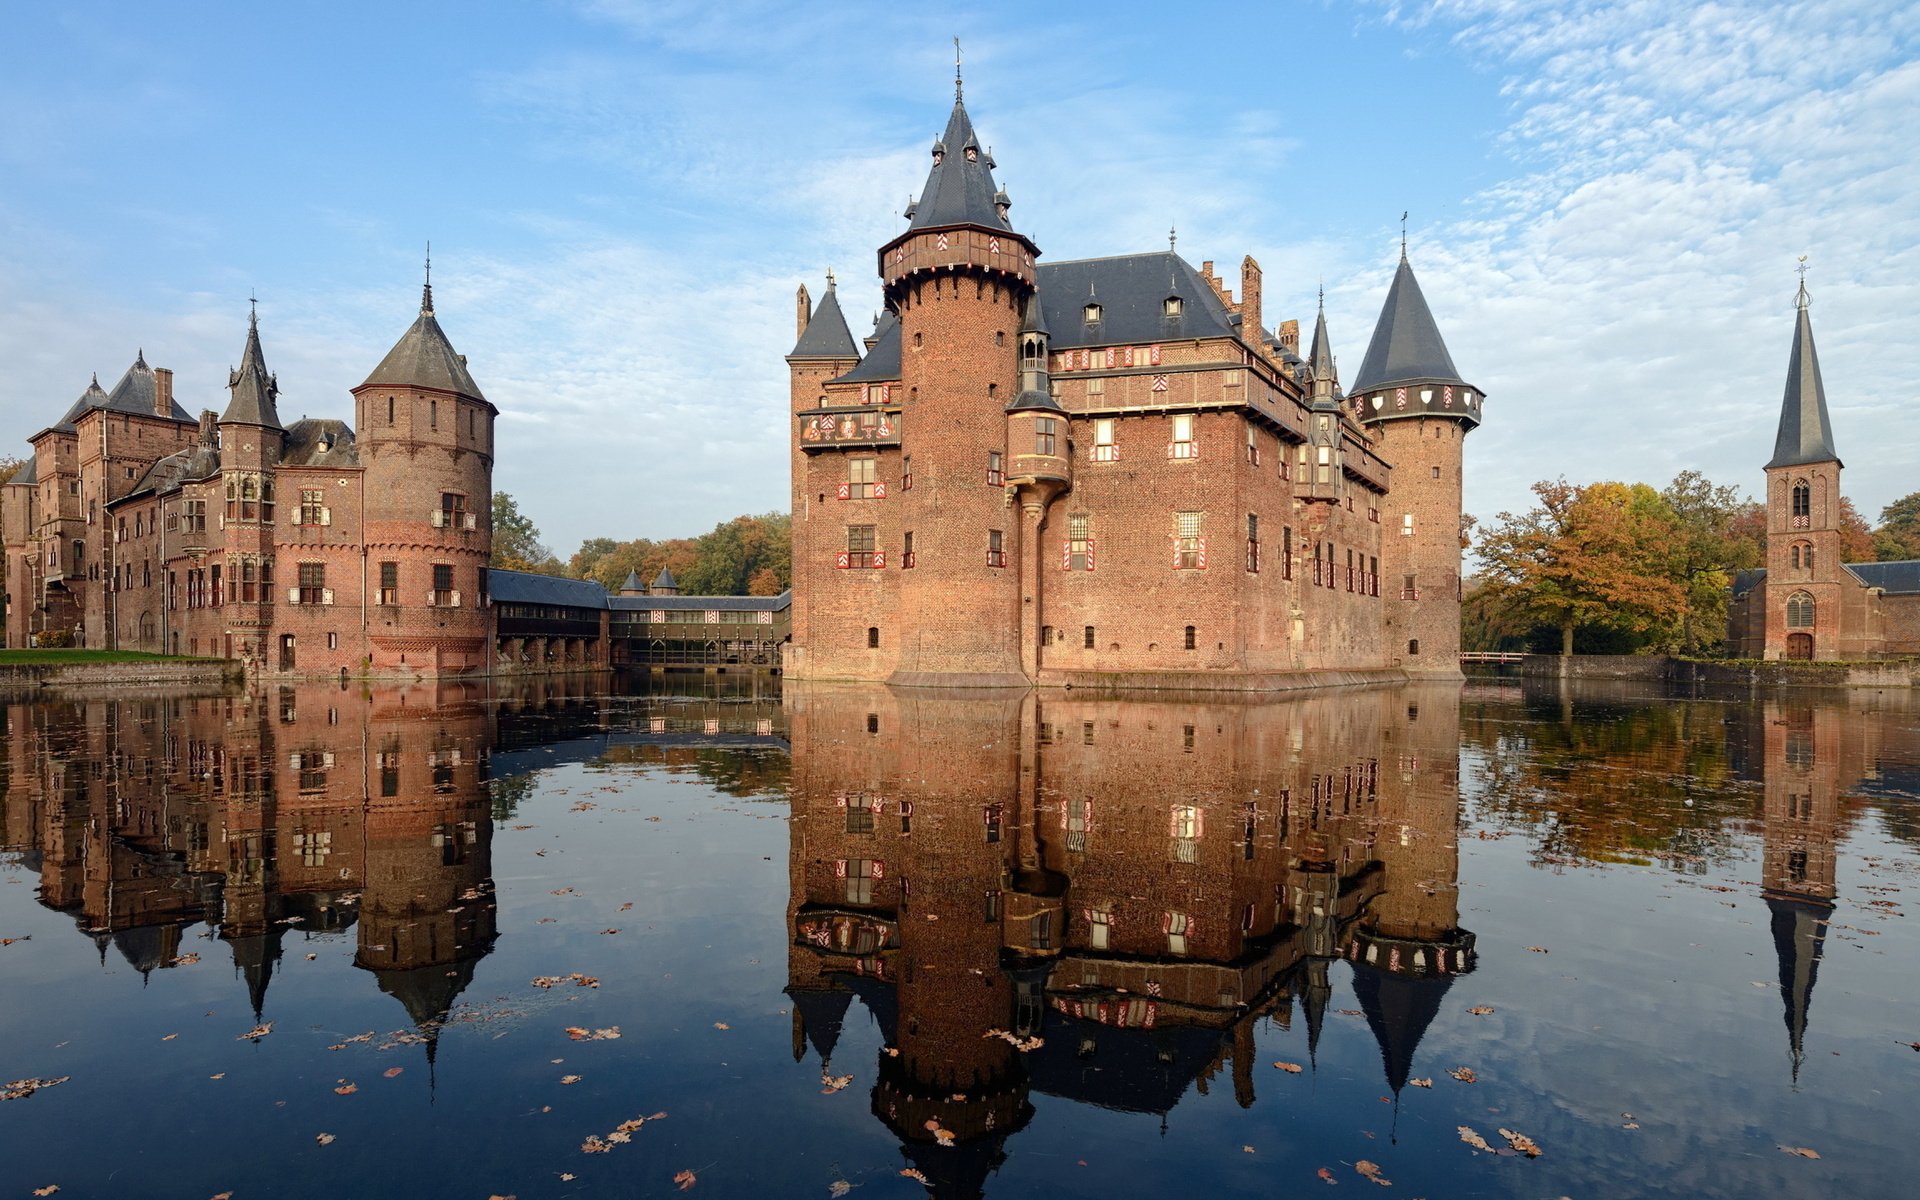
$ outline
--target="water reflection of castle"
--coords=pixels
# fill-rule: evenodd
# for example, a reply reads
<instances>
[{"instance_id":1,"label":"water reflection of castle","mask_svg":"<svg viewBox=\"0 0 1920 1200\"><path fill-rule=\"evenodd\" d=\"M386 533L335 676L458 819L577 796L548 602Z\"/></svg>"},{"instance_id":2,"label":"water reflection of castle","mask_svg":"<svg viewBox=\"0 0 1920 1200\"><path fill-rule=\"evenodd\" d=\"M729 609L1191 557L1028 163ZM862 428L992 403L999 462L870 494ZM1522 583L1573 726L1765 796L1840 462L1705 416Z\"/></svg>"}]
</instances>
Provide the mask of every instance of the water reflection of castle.
<instances>
[{"instance_id":1,"label":"water reflection of castle","mask_svg":"<svg viewBox=\"0 0 1920 1200\"><path fill-rule=\"evenodd\" d=\"M1254 1023L1266 1016L1290 1025L1297 1004L1316 1048L1332 990L1329 967L1344 958L1394 1091L1406 1085L1416 1049L1454 978L1474 969L1474 935L1458 927L1459 690L1440 686L1261 703L905 693L878 688L789 691L794 746L790 977L796 1060L817 1052L826 1073L849 1003L858 996L885 1037L872 1106L940 1196L976 1196L1031 1112L1032 1091L1127 1111L1167 1114L1191 1086L1205 1091L1224 1070L1241 1105L1254 1103ZM1042 1044L1023 1053L1012 1042L1038 1035ZM957 1144L933 1151L943 1131Z\"/></svg>"}]
</instances>

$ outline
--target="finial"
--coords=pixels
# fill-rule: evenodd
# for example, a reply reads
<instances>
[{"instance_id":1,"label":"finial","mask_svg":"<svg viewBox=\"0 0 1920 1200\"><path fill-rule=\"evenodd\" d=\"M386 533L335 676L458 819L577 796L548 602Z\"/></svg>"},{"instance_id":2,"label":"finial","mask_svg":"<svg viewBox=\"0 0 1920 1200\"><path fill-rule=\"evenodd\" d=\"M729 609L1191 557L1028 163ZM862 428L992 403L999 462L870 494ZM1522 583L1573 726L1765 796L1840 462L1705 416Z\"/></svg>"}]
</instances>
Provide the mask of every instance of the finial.
<instances>
[{"instance_id":1,"label":"finial","mask_svg":"<svg viewBox=\"0 0 1920 1200\"><path fill-rule=\"evenodd\" d=\"M1407 220L1409 215L1407 211L1403 211L1401 219L1401 260L1404 262L1407 258Z\"/></svg>"},{"instance_id":2,"label":"finial","mask_svg":"<svg viewBox=\"0 0 1920 1200\"><path fill-rule=\"evenodd\" d=\"M1318 289L1318 298L1319 308L1322 313L1324 312L1324 278L1320 279Z\"/></svg>"},{"instance_id":3,"label":"finial","mask_svg":"<svg viewBox=\"0 0 1920 1200\"><path fill-rule=\"evenodd\" d=\"M426 243L425 272L425 281L423 289L422 313L433 312L433 306L431 288L431 245L430 240Z\"/></svg>"},{"instance_id":4,"label":"finial","mask_svg":"<svg viewBox=\"0 0 1920 1200\"><path fill-rule=\"evenodd\" d=\"M1805 285L1805 278L1808 268L1808 255L1800 255L1798 261L1799 288L1795 301L1796 310L1806 310L1809 306L1810 300Z\"/></svg>"},{"instance_id":5,"label":"finial","mask_svg":"<svg viewBox=\"0 0 1920 1200\"><path fill-rule=\"evenodd\" d=\"M835 277L833 269L829 267L826 272L826 279L829 292L835 288Z\"/></svg>"},{"instance_id":6,"label":"finial","mask_svg":"<svg viewBox=\"0 0 1920 1200\"><path fill-rule=\"evenodd\" d=\"M257 297L252 289L250 289L249 301L250 309L250 328L257 328Z\"/></svg>"},{"instance_id":7,"label":"finial","mask_svg":"<svg viewBox=\"0 0 1920 1200\"><path fill-rule=\"evenodd\" d=\"M955 78L956 104L960 103L962 99L962 76L961 72L962 60L960 40L956 35L954 39L955 55Z\"/></svg>"},{"instance_id":8,"label":"finial","mask_svg":"<svg viewBox=\"0 0 1920 1200\"><path fill-rule=\"evenodd\" d=\"M1169 249L1171 254L1176 251L1177 239L1177 231L1175 226L1170 225L1169 232Z\"/></svg>"}]
</instances>

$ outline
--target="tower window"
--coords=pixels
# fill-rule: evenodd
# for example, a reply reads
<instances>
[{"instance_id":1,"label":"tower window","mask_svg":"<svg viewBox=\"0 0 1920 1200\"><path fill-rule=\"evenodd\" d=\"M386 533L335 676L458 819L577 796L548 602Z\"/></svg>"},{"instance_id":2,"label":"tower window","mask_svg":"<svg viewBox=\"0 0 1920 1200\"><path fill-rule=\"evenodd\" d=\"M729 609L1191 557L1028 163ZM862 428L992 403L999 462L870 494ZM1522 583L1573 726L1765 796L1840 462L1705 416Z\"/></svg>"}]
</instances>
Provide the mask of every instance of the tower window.
<instances>
[{"instance_id":1,"label":"tower window","mask_svg":"<svg viewBox=\"0 0 1920 1200\"><path fill-rule=\"evenodd\" d=\"M1035 455L1053 456L1056 452L1057 426L1057 418L1041 417L1035 420Z\"/></svg>"},{"instance_id":2,"label":"tower window","mask_svg":"<svg viewBox=\"0 0 1920 1200\"><path fill-rule=\"evenodd\" d=\"M995 529L989 531L989 539L987 553L987 564L991 567L1005 567L1005 560L1003 531Z\"/></svg>"},{"instance_id":3,"label":"tower window","mask_svg":"<svg viewBox=\"0 0 1920 1200\"><path fill-rule=\"evenodd\" d=\"M437 419L437 399L430 399L430 420L429 424L430 430L437 430L438 426Z\"/></svg>"},{"instance_id":4,"label":"tower window","mask_svg":"<svg viewBox=\"0 0 1920 1200\"><path fill-rule=\"evenodd\" d=\"M1407 652L1409 656L1418 656L1420 652L1419 643L1419 639L1411 639L1408 643L1408 647Z\"/></svg>"},{"instance_id":5,"label":"tower window","mask_svg":"<svg viewBox=\"0 0 1920 1200\"><path fill-rule=\"evenodd\" d=\"M1189 650L1195 650L1197 647L1197 634L1196 627L1192 625L1188 625L1184 627L1184 649Z\"/></svg>"},{"instance_id":6,"label":"tower window","mask_svg":"<svg viewBox=\"0 0 1920 1200\"><path fill-rule=\"evenodd\" d=\"M386 398L386 423L391 427L395 422L395 400L391 395Z\"/></svg>"},{"instance_id":7,"label":"tower window","mask_svg":"<svg viewBox=\"0 0 1920 1200\"><path fill-rule=\"evenodd\" d=\"M1084 627L1083 634L1083 648L1092 649L1095 647L1095 627L1091 625Z\"/></svg>"},{"instance_id":8,"label":"tower window","mask_svg":"<svg viewBox=\"0 0 1920 1200\"><path fill-rule=\"evenodd\" d=\"M1247 519L1247 571L1257 573L1260 568L1260 548L1259 519L1257 514L1249 513Z\"/></svg>"},{"instance_id":9,"label":"tower window","mask_svg":"<svg viewBox=\"0 0 1920 1200\"><path fill-rule=\"evenodd\" d=\"M1431 477L1436 480L1441 478L1441 468L1437 465L1431 466Z\"/></svg>"},{"instance_id":10,"label":"tower window","mask_svg":"<svg viewBox=\"0 0 1920 1200\"><path fill-rule=\"evenodd\" d=\"M1414 516L1410 512L1403 515L1401 527L1401 534L1404 536L1412 536L1414 531Z\"/></svg>"},{"instance_id":11,"label":"tower window","mask_svg":"<svg viewBox=\"0 0 1920 1200\"><path fill-rule=\"evenodd\" d=\"M1198 456L1194 438L1194 418L1192 414L1177 414L1172 417L1171 439L1168 456L1174 459L1190 459Z\"/></svg>"},{"instance_id":12,"label":"tower window","mask_svg":"<svg viewBox=\"0 0 1920 1200\"><path fill-rule=\"evenodd\" d=\"M994 345L999 346L1004 345L1005 336L1004 331L996 331L994 334Z\"/></svg>"},{"instance_id":13,"label":"tower window","mask_svg":"<svg viewBox=\"0 0 1920 1200\"><path fill-rule=\"evenodd\" d=\"M1177 317L1181 315L1183 310L1183 299L1178 296L1168 296L1163 303L1163 312L1166 317Z\"/></svg>"},{"instance_id":14,"label":"tower window","mask_svg":"<svg viewBox=\"0 0 1920 1200\"><path fill-rule=\"evenodd\" d=\"M1067 570L1092 570L1094 565L1093 546L1090 529L1090 517L1085 513L1069 514L1068 527Z\"/></svg>"},{"instance_id":15,"label":"tower window","mask_svg":"<svg viewBox=\"0 0 1920 1200\"><path fill-rule=\"evenodd\" d=\"M1794 528L1808 528L1810 524L1810 507L1811 489L1805 480L1794 482L1791 492L1791 510L1792 524Z\"/></svg>"},{"instance_id":16,"label":"tower window","mask_svg":"<svg viewBox=\"0 0 1920 1200\"><path fill-rule=\"evenodd\" d=\"M986 483L991 486L999 486L1003 484L1004 480L1002 451L989 451L987 457Z\"/></svg>"},{"instance_id":17,"label":"tower window","mask_svg":"<svg viewBox=\"0 0 1920 1200\"><path fill-rule=\"evenodd\" d=\"M880 645L880 632L878 627L867 627L867 647L870 649L877 649Z\"/></svg>"},{"instance_id":18,"label":"tower window","mask_svg":"<svg viewBox=\"0 0 1920 1200\"><path fill-rule=\"evenodd\" d=\"M1117 460L1116 423L1114 418L1099 418L1094 421L1094 438L1092 450L1093 460L1099 462L1111 462Z\"/></svg>"},{"instance_id":19,"label":"tower window","mask_svg":"<svg viewBox=\"0 0 1920 1200\"><path fill-rule=\"evenodd\" d=\"M1808 593L1800 592L1789 597L1786 607L1786 623L1788 628L1812 628L1815 624L1815 601Z\"/></svg>"},{"instance_id":20,"label":"tower window","mask_svg":"<svg viewBox=\"0 0 1920 1200\"><path fill-rule=\"evenodd\" d=\"M1175 516L1175 540L1174 569L1202 569L1205 565L1205 543L1201 533L1201 512L1177 512Z\"/></svg>"}]
</instances>

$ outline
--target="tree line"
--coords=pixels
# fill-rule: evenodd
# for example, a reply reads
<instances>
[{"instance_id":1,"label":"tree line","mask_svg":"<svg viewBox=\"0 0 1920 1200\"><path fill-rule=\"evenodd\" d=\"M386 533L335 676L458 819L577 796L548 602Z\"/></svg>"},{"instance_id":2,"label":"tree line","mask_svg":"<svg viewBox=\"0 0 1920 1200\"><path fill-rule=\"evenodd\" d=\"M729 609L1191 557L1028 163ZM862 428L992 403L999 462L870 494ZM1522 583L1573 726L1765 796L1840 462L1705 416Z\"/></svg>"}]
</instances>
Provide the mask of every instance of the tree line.
<instances>
[{"instance_id":1,"label":"tree line","mask_svg":"<svg viewBox=\"0 0 1920 1200\"><path fill-rule=\"evenodd\" d=\"M663 568L670 571L683 594L774 596L791 586L790 517L784 513L747 514L723 522L698 537L620 540L608 537L587 538L576 553L563 562L542 540L538 529L509 493L497 492L493 498L493 567L597 581L616 593L631 573L637 573L641 582L650 586Z\"/></svg>"},{"instance_id":2,"label":"tree line","mask_svg":"<svg viewBox=\"0 0 1920 1200\"><path fill-rule=\"evenodd\" d=\"M1765 564L1766 507L1693 471L1684 471L1662 490L1644 483L1540 481L1531 488L1539 503L1523 514L1503 513L1472 542L1482 572L1463 589L1462 644L1468 650L1532 650L1540 652L1717 654L1724 644L1728 601L1734 573ZM1920 491L1885 507L1878 527L1870 527L1851 502L1843 498L1840 526L1842 562L1893 561L1920 558Z\"/></svg>"}]
</instances>

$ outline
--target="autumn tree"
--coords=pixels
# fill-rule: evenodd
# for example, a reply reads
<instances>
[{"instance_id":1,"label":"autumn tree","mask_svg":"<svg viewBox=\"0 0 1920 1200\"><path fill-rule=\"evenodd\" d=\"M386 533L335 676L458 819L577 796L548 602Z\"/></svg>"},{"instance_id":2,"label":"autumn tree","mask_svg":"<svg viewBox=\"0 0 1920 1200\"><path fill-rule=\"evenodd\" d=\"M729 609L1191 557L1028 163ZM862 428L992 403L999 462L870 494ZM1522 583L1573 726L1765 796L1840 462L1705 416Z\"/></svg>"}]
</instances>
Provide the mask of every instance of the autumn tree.
<instances>
[{"instance_id":1,"label":"autumn tree","mask_svg":"<svg viewBox=\"0 0 1920 1200\"><path fill-rule=\"evenodd\" d=\"M564 574L564 569L554 554L540 540L539 532L531 518L521 513L514 498L506 492L495 492L492 499L492 550L490 565L498 569L554 574Z\"/></svg>"},{"instance_id":2,"label":"autumn tree","mask_svg":"<svg viewBox=\"0 0 1920 1200\"><path fill-rule=\"evenodd\" d=\"M1902 561L1920 558L1920 492L1914 492L1895 501L1883 509L1880 515L1881 524L1872 532L1875 556L1878 561Z\"/></svg>"},{"instance_id":3,"label":"autumn tree","mask_svg":"<svg viewBox=\"0 0 1920 1200\"><path fill-rule=\"evenodd\" d=\"M1687 605L1688 589L1680 582L1682 557L1676 550L1684 538L1677 519L1660 494L1647 485L1604 482L1578 486L1561 479L1533 485L1540 504L1525 514L1502 513L1482 534L1477 547L1491 589L1516 612L1559 629L1562 656L1572 655L1575 628L1585 625L1643 633L1678 622Z\"/></svg>"},{"instance_id":4,"label":"autumn tree","mask_svg":"<svg viewBox=\"0 0 1920 1200\"><path fill-rule=\"evenodd\" d=\"M27 464L23 458L11 456L0 456L0 485L9 482Z\"/></svg>"},{"instance_id":5,"label":"autumn tree","mask_svg":"<svg viewBox=\"0 0 1920 1200\"><path fill-rule=\"evenodd\" d=\"M1877 561L1875 540L1871 529L1850 499L1842 497L1839 527L1841 562L1850 563Z\"/></svg>"},{"instance_id":6,"label":"autumn tree","mask_svg":"<svg viewBox=\"0 0 1920 1200\"><path fill-rule=\"evenodd\" d=\"M1733 571L1756 567L1764 561L1764 542L1748 533L1757 516L1759 533L1764 537L1764 513L1761 506L1743 497L1736 487L1715 485L1698 471L1682 471L1660 495L1674 519L1679 538L1674 548L1677 581L1686 591L1686 600L1674 638L1674 647L1683 653L1699 652L1722 643Z\"/></svg>"},{"instance_id":7,"label":"autumn tree","mask_svg":"<svg viewBox=\"0 0 1920 1200\"><path fill-rule=\"evenodd\" d=\"M663 568L670 571L684 594L731 595L777 595L791 585L791 544L790 517L781 513L742 516L723 522L699 538L613 540L608 538L588 539L568 564L575 576L597 580L610 591L618 591L632 571L643 583L649 586Z\"/></svg>"}]
</instances>

